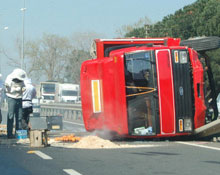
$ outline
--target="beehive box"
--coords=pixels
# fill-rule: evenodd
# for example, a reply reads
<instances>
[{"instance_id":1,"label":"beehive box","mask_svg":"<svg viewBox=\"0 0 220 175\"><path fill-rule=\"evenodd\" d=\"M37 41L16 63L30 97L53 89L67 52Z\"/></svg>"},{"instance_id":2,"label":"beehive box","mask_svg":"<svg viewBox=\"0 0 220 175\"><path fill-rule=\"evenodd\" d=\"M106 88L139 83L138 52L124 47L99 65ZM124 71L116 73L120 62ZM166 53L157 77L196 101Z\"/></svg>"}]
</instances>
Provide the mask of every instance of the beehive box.
<instances>
[{"instance_id":1,"label":"beehive box","mask_svg":"<svg viewBox=\"0 0 220 175\"><path fill-rule=\"evenodd\" d=\"M43 147L48 146L47 131L45 130L31 130L30 133L30 146L33 147Z\"/></svg>"}]
</instances>

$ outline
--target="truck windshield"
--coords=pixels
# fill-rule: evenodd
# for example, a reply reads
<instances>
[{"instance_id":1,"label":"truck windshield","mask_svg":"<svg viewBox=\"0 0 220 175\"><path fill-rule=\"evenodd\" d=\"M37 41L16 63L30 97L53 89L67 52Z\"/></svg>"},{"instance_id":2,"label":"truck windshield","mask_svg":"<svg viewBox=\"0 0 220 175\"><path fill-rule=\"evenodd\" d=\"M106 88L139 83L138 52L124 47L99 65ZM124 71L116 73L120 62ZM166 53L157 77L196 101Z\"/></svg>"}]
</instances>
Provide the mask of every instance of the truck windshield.
<instances>
[{"instance_id":1,"label":"truck windshield","mask_svg":"<svg viewBox=\"0 0 220 175\"><path fill-rule=\"evenodd\" d=\"M149 134L153 134L155 127L154 128L155 122L155 105L153 95L154 91L156 90L155 85L154 74L155 64L151 64L156 61L154 61L153 51L144 51L136 53L128 54L125 55L125 71L126 91L127 105L129 132L132 134L144 135ZM142 133L140 130L141 127L144 131Z\"/></svg>"},{"instance_id":2,"label":"truck windshield","mask_svg":"<svg viewBox=\"0 0 220 175\"><path fill-rule=\"evenodd\" d=\"M77 91L63 90L62 92L62 96L77 96L78 94L78 92Z\"/></svg>"},{"instance_id":3,"label":"truck windshield","mask_svg":"<svg viewBox=\"0 0 220 175\"><path fill-rule=\"evenodd\" d=\"M54 100L56 98L53 96L43 96L44 98L44 100Z\"/></svg>"},{"instance_id":4,"label":"truck windshield","mask_svg":"<svg viewBox=\"0 0 220 175\"><path fill-rule=\"evenodd\" d=\"M55 93L55 84L44 84L43 87L43 93L47 94L51 93Z\"/></svg>"}]
</instances>

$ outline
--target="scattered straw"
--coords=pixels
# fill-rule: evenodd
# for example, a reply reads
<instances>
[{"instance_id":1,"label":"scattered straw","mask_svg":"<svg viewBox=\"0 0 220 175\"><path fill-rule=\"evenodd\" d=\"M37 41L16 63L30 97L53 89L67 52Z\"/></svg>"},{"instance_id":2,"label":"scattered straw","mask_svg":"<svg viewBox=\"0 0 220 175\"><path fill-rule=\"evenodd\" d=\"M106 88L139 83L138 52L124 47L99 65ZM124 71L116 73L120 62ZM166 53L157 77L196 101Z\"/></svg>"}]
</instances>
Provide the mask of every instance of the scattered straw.
<instances>
[{"instance_id":1,"label":"scattered straw","mask_svg":"<svg viewBox=\"0 0 220 175\"><path fill-rule=\"evenodd\" d=\"M120 144L114 143L109 140L106 140L96 136L84 136L86 137L82 137L79 142L73 143L62 142L58 142L53 139L50 139L49 143L51 146L58 147L70 148L87 149L112 149L127 148L131 148L148 147L152 147L156 145L145 145L147 144L141 145L136 145Z\"/></svg>"}]
</instances>

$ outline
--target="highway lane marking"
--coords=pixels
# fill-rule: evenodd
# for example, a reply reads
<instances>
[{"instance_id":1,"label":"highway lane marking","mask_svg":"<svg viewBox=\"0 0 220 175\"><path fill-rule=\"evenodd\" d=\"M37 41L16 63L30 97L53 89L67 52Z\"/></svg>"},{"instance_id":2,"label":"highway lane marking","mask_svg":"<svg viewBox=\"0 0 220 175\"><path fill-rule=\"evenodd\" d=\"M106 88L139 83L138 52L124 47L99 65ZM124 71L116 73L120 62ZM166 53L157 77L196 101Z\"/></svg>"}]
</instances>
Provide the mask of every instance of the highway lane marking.
<instances>
[{"instance_id":1,"label":"highway lane marking","mask_svg":"<svg viewBox=\"0 0 220 175\"><path fill-rule=\"evenodd\" d=\"M51 160L53 158L40 151L29 151L26 153L31 154L35 154L42 158L43 159L47 160Z\"/></svg>"},{"instance_id":2,"label":"highway lane marking","mask_svg":"<svg viewBox=\"0 0 220 175\"><path fill-rule=\"evenodd\" d=\"M76 123L75 122L63 121L63 122L71 124L79 125L80 126L84 126L84 124Z\"/></svg>"},{"instance_id":3,"label":"highway lane marking","mask_svg":"<svg viewBox=\"0 0 220 175\"><path fill-rule=\"evenodd\" d=\"M78 172L72 169L63 169L63 171L70 175L83 175Z\"/></svg>"},{"instance_id":4,"label":"highway lane marking","mask_svg":"<svg viewBox=\"0 0 220 175\"><path fill-rule=\"evenodd\" d=\"M203 148L216 150L220 151L220 148L213 147L209 146L201 145L192 143L182 142L176 142L178 143L187 145L199 147Z\"/></svg>"}]
</instances>

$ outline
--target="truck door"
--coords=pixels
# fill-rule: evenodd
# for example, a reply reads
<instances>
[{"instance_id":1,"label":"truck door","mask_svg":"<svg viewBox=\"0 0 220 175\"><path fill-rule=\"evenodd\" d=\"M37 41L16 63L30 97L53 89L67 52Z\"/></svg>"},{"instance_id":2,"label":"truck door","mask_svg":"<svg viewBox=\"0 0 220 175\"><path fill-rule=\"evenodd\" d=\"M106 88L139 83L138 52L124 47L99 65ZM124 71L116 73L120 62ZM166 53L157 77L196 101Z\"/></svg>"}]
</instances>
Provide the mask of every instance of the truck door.
<instances>
[{"instance_id":1,"label":"truck door","mask_svg":"<svg viewBox=\"0 0 220 175\"><path fill-rule=\"evenodd\" d=\"M154 96L156 92L156 88L157 84L155 75L156 75L155 59L153 51L139 51L141 52L129 53L125 54L125 70L126 92L127 107L128 119L128 123L129 133L132 135L155 135L157 130L156 125L157 119L158 121L158 116L156 110L157 106L157 100Z\"/></svg>"}]
</instances>

